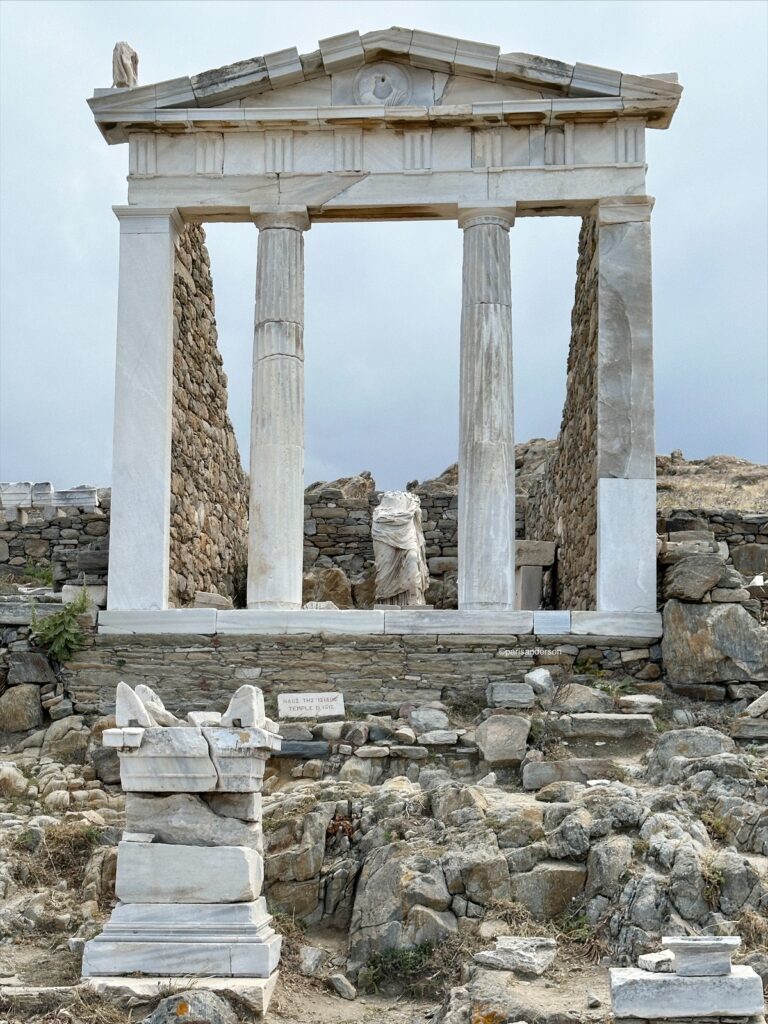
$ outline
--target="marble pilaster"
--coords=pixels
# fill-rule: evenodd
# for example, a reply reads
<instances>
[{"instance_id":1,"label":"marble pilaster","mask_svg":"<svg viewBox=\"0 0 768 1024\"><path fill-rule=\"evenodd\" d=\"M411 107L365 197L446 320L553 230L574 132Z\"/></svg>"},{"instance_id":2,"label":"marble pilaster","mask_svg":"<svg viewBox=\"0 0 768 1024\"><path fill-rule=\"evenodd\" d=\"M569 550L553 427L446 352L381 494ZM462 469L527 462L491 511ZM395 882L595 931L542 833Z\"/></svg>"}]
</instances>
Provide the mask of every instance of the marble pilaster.
<instances>
[{"instance_id":1,"label":"marble pilaster","mask_svg":"<svg viewBox=\"0 0 768 1024\"><path fill-rule=\"evenodd\" d=\"M108 606L110 610L154 610L167 608L169 563L173 350L173 275L175 247L184 224L176 209L131 207L114 207L120 223L120 242L111 526L110 535Z\"/></svg>"},{"instance_id":2,"label":"marble pilaster","mask_svg":"<svg viewBox=\"0 0 768 1024\"><path fill-rule=\"evenodd\" d=\"M656 607L655 491L655 432L653 386L652 310L650 217L653 201L649 196L600 199L596 207L598 239L597 471L597 610L602 611L654 611Z\"/></svg>"},{"instance_id":3,"label":"marble pilaster","mask_svg":"<svg viewBox=\"0 0 768 1024\"><path fill-rule=\"evenodd\" d=\"M250 467L250 494L247 602L249 608L301 609L302 600L303 522L304 496L304 367L303 344L304 312L304 266L303 233L310 225L305 207L253 209L253 220L259 230L256 287Z\"/></svg>"},{"instance_id":4,"label":"marble pilaster","mask_svg":"<svg viewBox=\"0 0 768 1024\"><path fill-rule=\"evenodd\" d=\"M479 206L460 209L459 224L464 233L460 371L459 506L458 602L460 610L512 611L515 606L515 463L513 406L513 374L509 230L514 222L514 209Z\"/></svg>"}]
</instances>

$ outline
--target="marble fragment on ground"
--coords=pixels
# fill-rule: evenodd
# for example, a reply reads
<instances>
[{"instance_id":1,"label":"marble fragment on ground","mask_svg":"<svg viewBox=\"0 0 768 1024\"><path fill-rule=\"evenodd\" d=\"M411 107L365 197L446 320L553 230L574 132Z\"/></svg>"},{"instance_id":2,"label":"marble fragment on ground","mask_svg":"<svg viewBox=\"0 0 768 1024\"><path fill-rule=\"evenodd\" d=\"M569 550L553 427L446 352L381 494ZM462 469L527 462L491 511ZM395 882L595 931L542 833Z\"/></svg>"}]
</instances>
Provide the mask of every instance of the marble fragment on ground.
<instances>
[{"instance_id":1,"label":"marble fragment on ground","mask_svg":"<svg viewBox=\"0 0 768 1024\"><path fill-rule=\"evenodd\" d=\"M122 786L126 794L126 831L118 847L116 889L119 902L101 933L85 945L82 974L119 987L128 975L191 979L207 977L247 979L264 983L264 1011L276 977L281 945L261 894L264 877L260 791L267 757L282 744L265 715L262 692L249 685L239 688L223 715L196 712L183 723L165 710L159 697L147 686L134 691L121 682L117 695L117 728L105 730L103 743L119 751Z\"/></svg>"}]
</instances>

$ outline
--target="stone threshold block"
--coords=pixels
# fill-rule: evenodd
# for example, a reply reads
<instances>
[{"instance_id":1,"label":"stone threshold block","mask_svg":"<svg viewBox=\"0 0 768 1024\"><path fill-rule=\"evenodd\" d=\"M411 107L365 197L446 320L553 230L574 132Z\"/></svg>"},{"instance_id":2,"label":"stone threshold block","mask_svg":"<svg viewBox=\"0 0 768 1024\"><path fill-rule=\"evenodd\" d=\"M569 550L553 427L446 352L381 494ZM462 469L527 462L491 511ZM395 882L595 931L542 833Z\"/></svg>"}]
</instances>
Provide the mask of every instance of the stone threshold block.
<instances>
[{"instance_id":1,"label":"stone threshold block","mask_svg":"<svg viewBox=\"0 0 768 1024\"><path fill-rule=\"evenodd\" d=\"M279 971L274 971L268 979L220 977L190 978L186 976L140 977L116 976L92 976L83 982L85 988L99 994L123 995L145 1001L168 992L201 989L214 992L225 998L233 997L240 1001L252 1012L263 1017L266 1013L279 977Z\"/></svg>"},{"instance_id":2,"label":"stone threshold block","mask_svg":"<svg viewBox=\"0 0 768 1024\"><path fill-rule=\"evenodd\" d=\"M762 981L752 968L742 965L733 966L731 974L708 977L682 977L676 974L655 974L635 968L613 968L609 970L611 998L615 1018L638 1018L653 1021L719 1016L727 1018L749 1016L763 1013L764 1007Z\"/></svg>"},{"instance_id":3,"label":"stone threshold block","mask_svg":"<svg viewBox=\"0 0 768 1024\"><path fill-rule=\"evenodd\" d=\"M190 904L235 903L255 900L260 894L263 882L263 859L256 851L239 847L225 846L209 847L123 841L118 844L116 894L122 902L148 904Z\"/></svg>"}]
</instances>

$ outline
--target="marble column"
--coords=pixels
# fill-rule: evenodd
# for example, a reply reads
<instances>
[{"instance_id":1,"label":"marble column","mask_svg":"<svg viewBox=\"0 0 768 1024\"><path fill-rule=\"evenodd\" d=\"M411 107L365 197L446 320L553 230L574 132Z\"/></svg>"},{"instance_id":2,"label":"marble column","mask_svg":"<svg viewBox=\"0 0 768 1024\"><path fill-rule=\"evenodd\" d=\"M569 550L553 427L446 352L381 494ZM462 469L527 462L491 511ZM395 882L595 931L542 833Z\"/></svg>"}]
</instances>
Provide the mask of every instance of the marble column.
<instances>
[{"instance_id":1,"label":"marble column","mask_svg":"<svg viewBox=\"0 0 768 1024\"><path fill-rule=\"evenodd\" d=\"M463 230L463 279L460 368L459 508L458 601L461 610L513 610L515 606L515 466L513 400L513 370L509 230L514 222L514 208L487 207L459 208L459 225Z\"/></svg>"},{"instance_id":2,"label":"marble column","mask_svg":"<svg viewBox=\"0 0 768 1024\"><path fill-rule=\"evenodd\" d=\"M655 433L653 385L651 252L650 217L653 201L649 196L607 198L599 201L595 211L598 224L597 481L597 609L608 611L656 611L656 528Z\"/></svg>"},{"instance_id":3,"label":"marble column","mask_svg":"<svg viewBox=\"0 0 768 1024\"><path fill-rule=\"evenodd\" d=\"M306 207L271 208L252 208L253 220L259 230L256 283L250 469L250 497L247 602L249 608L301 609L302 602L304 498L304 368L303 345L304 307L304 253L303 232L310 227Z\"/></svg>"},{"instance_id":4,"label":"marble column","mask_svg":"<svg viewBox=\"0 0 768 1024\"><path fill-rule=\"evenodd\" d=\"M111 516L109 563L108 609L166 609L168 600L173 359L173 280L175 247L184 223L175 208L115 207L120 224L120 243Z\"/></svg>"}]
</instances>

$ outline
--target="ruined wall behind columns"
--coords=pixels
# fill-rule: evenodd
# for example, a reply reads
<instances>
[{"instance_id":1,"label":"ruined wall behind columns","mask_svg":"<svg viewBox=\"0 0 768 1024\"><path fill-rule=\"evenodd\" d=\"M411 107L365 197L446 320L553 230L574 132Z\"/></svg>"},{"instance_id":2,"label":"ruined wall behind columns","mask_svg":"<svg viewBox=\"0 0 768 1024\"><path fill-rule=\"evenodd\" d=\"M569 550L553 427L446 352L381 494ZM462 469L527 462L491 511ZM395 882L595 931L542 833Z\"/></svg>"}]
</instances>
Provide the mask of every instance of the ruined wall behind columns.
<instances>
[{"instance_id":1,"label":"ruined wall behind columns","mask_svg":"<svg viewBox=\"0 0 768 1024\"><path fill-rule=\"evenodd\" d=\"M242 468L236 438L227 411L227 380L218 348L212 278L203 227L188 225L180 240L174 272L174 351L170 568L170 604L177 607L192 603L196 589L231 596L236 557L244 558L247 547L247 477Z\"/></svg>"},{"instance_id":2,"label":"ruined wall behind columns","mask_svg":"<svg viewBox=\"0 0 768 1024\"><path fill-rule=\"evenodd\" d=\"M572 313L566 396L556 451L550 457L544 476L532 487L526 510L526 538L554 541L559 545L555 592L552 596L555 607L575 609L594 609L596 604L596 530L597 524L596 489L597 361L598 324L598 299L597 222L592 216L583 220L580 234L575 297Z\"/></svg>"}]
</instances>

